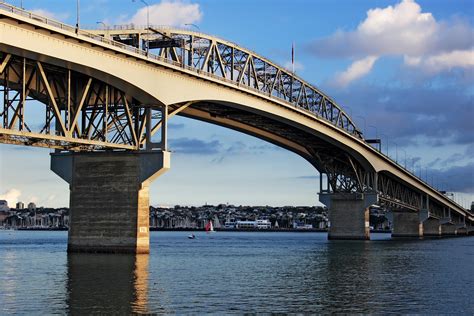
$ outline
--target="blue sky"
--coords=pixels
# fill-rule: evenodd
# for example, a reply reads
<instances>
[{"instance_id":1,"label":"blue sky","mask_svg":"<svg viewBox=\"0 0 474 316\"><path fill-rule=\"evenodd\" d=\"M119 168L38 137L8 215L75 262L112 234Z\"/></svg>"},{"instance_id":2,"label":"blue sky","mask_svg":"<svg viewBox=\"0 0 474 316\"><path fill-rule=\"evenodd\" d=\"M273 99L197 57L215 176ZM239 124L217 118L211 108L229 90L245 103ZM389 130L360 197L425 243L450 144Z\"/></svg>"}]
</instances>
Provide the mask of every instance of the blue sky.
<instances>
[{"instance_id":1,"label":"blue sky","mask_svg":"<svg viewBox=\"0 0 474 316\"><path fill-rule=\"evenodd\" d=\"M389 154L407 165L442 189L455 192L455 199L466 206L474 199L474 106L473 102L474 64L474 5L472 1L417 0L392 1L306 0L280 1L276 0L244 1L223 0L181 1L149 1L151 23L184 27L185 22L196 24L202 32L216 35L250 49L282 65L287 65L291 58L291 44L295 41L297 73L323 90L344 107L369 137L382 136L384 153L388 142ZM171 122L169 137L172 151L172 169L153 183L151 189L151 204L158 205L221 203L264 205L317 205L318 173L303 158L257 139L215 126L174 116ZM68 186L49 170L49 150L0 145L0 197L57 207L68 205ZM97 27L97 20L109 25L127 23L146 24L146 11L142 3L123 0L81 0L81 26ZM75 25L76 1L47 1L22 0L25 8ZM18 6L21 1L7 1Z\"/></svg>"}]
</instances>

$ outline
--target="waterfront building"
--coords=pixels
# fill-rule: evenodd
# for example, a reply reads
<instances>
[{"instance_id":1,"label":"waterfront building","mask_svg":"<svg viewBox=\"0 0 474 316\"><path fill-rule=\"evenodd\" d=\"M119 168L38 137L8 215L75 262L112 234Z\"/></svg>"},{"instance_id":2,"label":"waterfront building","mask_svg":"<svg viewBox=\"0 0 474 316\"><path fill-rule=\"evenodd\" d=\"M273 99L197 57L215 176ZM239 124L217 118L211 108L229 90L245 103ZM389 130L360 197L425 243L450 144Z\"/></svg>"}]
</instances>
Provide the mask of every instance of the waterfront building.
<instances>
[{"instance_id":1,"label":"waterfront building","mask_svg":"<svg viewBox=\"0 0 474 316\"><path fill-rule=\"evenodd\" d=\"M19 210L23 210L25 207L23 202L19 201L16 203L16 209Z\"/></svg>"},{"instance_id":2,"label":"waterfront building","mask_svg":"<svg viewBox=\"0 0 474 316\"><path fill-rule=\"evenodd\" d=\"M257 222L257 228L260 229L271 229L271 222L267 219L259 219L255 222Z\"/></svg>"},{"instance_id":3,"label":"waterfront building","mask_svg":"<svg viewBox=\"0 0 474 316\"><path fill-rule=\"evenodd\" d=\"M257 225L257 221L250 221L244 220L246 221L237 221L236 224L236 228L239 229L254 229L258 227Z\"/></svg>"}]
</instances>

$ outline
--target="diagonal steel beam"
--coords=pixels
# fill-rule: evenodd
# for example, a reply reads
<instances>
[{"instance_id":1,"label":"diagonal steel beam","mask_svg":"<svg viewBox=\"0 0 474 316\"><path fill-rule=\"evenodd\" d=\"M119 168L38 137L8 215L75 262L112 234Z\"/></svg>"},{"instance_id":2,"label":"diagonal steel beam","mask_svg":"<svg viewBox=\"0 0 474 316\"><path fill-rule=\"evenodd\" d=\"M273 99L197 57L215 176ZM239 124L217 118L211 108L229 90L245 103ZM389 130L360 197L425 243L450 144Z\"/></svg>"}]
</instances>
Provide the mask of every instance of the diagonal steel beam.
<instances>
[{"instance_id":1,"label":"diagonal steel beam","mask_svg":"<svg viewBox=\"0 0 474 316\"><path fill-rule=\"evenodd\" d=\"M38 61L37 63L41 76L43 80L43 84L44 84L49 96L56 118L57 122L59 122L64 135L68 135L68 133L65 127L65 125L61 117L61 114L53 94L52 91L51 86L50 86L45 72L43 68L41 63Z\"/></svg>"},{"instance_id":2,"label":"diagonal steel beam","mask_svg":"<svg viewBox=\"0 0 474 316\"><path fill-rule=\"evenodd\" d=\"M69 129L69 134L70 138L72 136L72 132L75 130L80 113L81 115L82 108L85 102L85 100L87 96L92 82L92 78L89 78L85 88L79 104L76 110L74 115L74 119L72 121L71 125Z\"/></svg>"}]
</instances>

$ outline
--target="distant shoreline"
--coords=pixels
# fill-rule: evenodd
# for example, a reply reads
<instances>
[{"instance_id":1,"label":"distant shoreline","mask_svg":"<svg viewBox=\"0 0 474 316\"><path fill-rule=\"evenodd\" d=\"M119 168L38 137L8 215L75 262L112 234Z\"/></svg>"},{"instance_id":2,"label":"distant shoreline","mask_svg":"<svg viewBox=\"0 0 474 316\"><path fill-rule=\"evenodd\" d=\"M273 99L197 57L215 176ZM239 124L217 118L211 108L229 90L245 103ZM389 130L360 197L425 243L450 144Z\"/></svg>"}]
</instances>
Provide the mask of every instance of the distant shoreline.
<instances>
[{"instance_id":1,"label":"distant shoreline","mask_svg":"<svg viewBox=\"0 0 474 316\"><path fill-rule=\"evenodd\" d=\"M315 232L327 232L327 229L292 229L288 228L270 229L242 229L222 228L218 228L214 231L235 232L290 232L306 233ZM162 228L150 227L150 231L164 231L187 232L204 232L204 229L200 228ZM68 231L68 228L37 228L18 228L0 229L0 231L3 230L34 231ZM371 230L371 233L391 233L391 230Z\"/></svg>"}]
</instances>

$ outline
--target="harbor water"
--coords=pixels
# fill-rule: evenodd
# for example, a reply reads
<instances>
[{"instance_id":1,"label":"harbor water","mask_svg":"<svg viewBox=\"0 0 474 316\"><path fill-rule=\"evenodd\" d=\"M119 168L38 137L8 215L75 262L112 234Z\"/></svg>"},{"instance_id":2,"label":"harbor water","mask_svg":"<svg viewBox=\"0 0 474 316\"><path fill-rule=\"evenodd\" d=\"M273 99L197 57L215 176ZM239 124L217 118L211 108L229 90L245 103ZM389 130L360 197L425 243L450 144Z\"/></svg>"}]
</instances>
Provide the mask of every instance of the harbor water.
<instances>
[{"instance_id":1,"label":"harbor water","mask_svg":"<svg viewBox=\"0 0 474 316\"><path fill-rule=\"evenodd\" d=\"M66 254L67 232L24 231L0 231L0 314L128 314L132 313L191 314L213 313L217 314L274 312L279 313L364 313L384 314L388 313L407 314L474 314L474 237L414 240L391 240L389 234L372 234L372 241L328 241L326 233L298 233L220 232L209 234L198 232L195 239L187 239L187 232L151 232L151 254L138 256L122 255Z\"/></svg>"}]
</instances>

